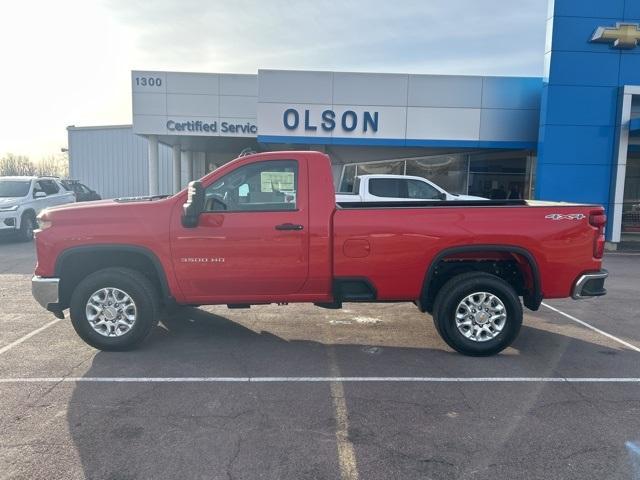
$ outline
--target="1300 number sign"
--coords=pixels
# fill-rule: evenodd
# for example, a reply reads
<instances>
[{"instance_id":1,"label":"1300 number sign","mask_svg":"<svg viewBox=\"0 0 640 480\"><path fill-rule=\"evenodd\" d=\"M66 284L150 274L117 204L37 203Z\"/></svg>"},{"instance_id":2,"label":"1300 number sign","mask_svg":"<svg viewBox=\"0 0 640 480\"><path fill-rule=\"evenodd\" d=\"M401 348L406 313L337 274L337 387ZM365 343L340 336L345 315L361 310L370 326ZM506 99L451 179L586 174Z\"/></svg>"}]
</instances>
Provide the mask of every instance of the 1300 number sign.
<instances>
[{"instance_id":1,"label":"1300 number sign","mask_svg":"<svg viewBox=\"0 0 640 480\"><path fill-rule=\"evenodd\" d=\"M145 86L160 87L162 84L162 79L158 77L135 77L135 81L137 86Z\"/></svg>"}]
</instances>

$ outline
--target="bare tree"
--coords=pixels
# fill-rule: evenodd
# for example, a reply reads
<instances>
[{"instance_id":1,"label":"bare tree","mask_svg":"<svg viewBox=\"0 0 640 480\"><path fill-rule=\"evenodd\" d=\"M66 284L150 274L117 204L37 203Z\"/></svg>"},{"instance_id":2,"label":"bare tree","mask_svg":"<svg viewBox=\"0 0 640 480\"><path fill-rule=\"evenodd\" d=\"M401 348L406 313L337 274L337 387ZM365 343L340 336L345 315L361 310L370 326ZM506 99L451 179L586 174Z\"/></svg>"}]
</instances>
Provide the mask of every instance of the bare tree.
<instances>
[{"instance_id":1,"label":"bare tree","mask_svg":"<svg viewBox=\"0 0 640 480\"><path fill-rule=\"evenodd\" d=\"M43 159L39 162L35 164L36 174L40 176L54 176L64 178L68 176L68 160L66 155L55 156L51 155Z\"/></svg>"},{"instance_id":2,"label":"bare tree","mask_svg":"<svg viewBox=\"0 0 640 480\"><path fill-rule=\"evenodd\" d=\"M15 175L34 175L36 170L35 165L30 161L28 157L16 155L9 153L0 158L0 175L4 176Z\"/></svg>"},{"instance_id":3,"label":"bare tree","mask_svg":"<svg viewBox=\"0 0 640 480\"><path fill-rule=\"evenodd\" d=\"M68 157L66 153L55 155L51 155L36 163L32 162L27 156L20 156L9 153L0 158L0 176L7 176L20 175L29 176L33 175L46 176L55 176L63 178L68 177Z\"/></svg>"}]
</instances>

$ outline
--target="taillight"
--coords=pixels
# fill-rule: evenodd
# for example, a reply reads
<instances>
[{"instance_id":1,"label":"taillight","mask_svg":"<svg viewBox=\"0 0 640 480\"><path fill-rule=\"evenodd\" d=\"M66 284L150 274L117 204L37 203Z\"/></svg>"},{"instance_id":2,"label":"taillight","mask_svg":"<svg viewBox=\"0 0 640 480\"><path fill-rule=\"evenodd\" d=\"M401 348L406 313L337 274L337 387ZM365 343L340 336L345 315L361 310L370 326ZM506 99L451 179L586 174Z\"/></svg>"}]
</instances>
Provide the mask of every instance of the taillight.
<instances>
[{"instance_id":1,"label":"taillight","mask_svg":"<svg viewBox=\"0 0 640 480\"><path fill-rule=\"evenodd\" d=\"M589 222L592 226L597 228L596 234L594 238L593 251L593 256L599 259L603 257L604 252L605 238L604 234L606 222L607 219L605 213L600 211L591 213L589 217Z\"/></svg>"},{"instance_id":2,"label":"taillight","mask_svg":"<svg viewBox=\"0 0 640 480\"><path fill-rule=\"evenodd\" d=\"M598 212L596 213L591 213L589 219L589 221L590 225L603 229L606 224L606 215L602 212Z\"/></svg>"}]
</instances>

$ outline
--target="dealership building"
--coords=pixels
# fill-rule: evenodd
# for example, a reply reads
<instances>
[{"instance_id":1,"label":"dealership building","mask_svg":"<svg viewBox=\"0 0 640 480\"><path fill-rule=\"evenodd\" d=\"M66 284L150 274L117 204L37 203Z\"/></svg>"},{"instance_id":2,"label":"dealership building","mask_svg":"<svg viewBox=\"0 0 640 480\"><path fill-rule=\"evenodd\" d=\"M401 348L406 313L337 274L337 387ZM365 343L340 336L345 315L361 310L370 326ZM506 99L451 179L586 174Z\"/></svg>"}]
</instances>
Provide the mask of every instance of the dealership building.
<instances>
[{"instance_id":1,"label":"dealership building","mask_svg":"<svg viewBox=\"0 0 640 480\"><path fill-rule=\"evenodd\" d=\"M174 193L193 180L246 152L277 150L317 150L330 154L337 191L351 191L356 175L375 173L416 175L425 177L449 191L492 198L527 198L604 204L608 214L607 238L611 243L640 241L640 2L633 0L552 0L547 22L547 42L540 59L544 64L544 77L501 77L260 70L255 75L145 71L131 71L132 125L68 128L70 174L108 197Z\"/></svg>"}]
</instances>

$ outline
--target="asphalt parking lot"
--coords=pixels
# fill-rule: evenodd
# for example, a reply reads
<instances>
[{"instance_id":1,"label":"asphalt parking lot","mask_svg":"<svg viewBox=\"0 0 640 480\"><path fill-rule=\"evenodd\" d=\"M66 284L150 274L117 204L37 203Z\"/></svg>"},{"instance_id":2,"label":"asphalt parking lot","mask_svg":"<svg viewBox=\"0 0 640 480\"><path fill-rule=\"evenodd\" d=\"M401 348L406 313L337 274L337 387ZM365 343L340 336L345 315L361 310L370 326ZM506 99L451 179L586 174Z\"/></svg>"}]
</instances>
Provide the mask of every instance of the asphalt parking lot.
<instances>
[{"instance_id":1,"label":"asphalt parking lot","mask_svg":"<svg viewBox=\"0 0 640 480\"><path fill-rule=\"evenodd\" d=\"M31 300L30 278L34 263L33 244L1 242L0 249L0 479L52 479L192 479L514 479L640 479L640 316L637 309L640 290L640 255L609 254L604 264L611 272L607 297L580 302L550 301L538 312L527 312L522 332L512 348L493 358L467 358L453 352L438 338L430 318L406 304L349 304L342 312L301 305L255 307L249 310L229 310L225 307L184 308L162 323L139 350L123 353L100 353L81 342L67 320L58 321Z\"/></svg>"}]
</instances>

